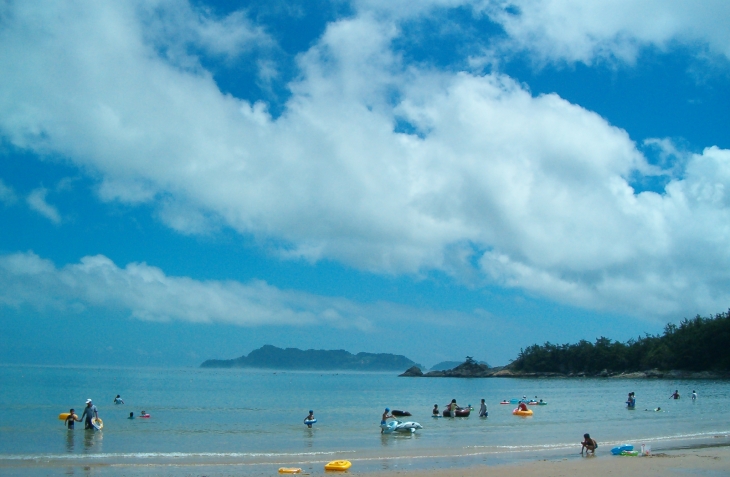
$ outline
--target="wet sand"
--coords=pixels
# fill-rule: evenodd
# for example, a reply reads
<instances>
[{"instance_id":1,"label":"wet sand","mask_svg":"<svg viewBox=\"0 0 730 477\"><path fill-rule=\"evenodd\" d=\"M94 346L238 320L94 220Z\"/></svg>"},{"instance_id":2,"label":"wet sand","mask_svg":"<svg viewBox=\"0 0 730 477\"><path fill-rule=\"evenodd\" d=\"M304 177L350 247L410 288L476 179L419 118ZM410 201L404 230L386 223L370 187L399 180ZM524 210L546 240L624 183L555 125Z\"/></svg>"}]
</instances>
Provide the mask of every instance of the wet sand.
<instances>
[{"instance_id":1,"label":"wet sand","mask_svg":"<svg viewBox=\"0 0 730 477\"><path fill-rule=\"evenodd\" d=\"M544 477L591 476L643 476L652 477L685 476L689 475L707 477L730 476L730 446L717 446L660 452L647 457L627 457L611 455L608 449L603 449L596 456L549 459L519 463L446 469L410 471L382 472L370 474L359 474L371 477L383 477L401 473L404 477L414 476L423 477L529 477L537 476Z\"/></svg>"}]
</instances>

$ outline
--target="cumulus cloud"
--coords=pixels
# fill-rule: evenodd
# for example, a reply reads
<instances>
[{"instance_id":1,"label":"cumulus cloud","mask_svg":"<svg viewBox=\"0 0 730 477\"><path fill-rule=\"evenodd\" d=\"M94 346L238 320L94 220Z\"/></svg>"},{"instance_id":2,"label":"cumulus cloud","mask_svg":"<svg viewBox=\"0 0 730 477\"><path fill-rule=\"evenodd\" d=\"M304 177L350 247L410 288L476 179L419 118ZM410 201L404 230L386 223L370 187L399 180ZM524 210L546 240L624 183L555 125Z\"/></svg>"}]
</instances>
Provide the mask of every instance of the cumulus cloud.
<instances>
[{"instance_id":1,"label":"cumulus cloud","mask_svg":"<svg viewBox=\"0 0 730 477\"><path fill-rule=\"evenodd\" d=\"M475 9L484 13L504 28L509 39L499 47L501 52L524 51L541 61L580 62L591 64L597 59L614 59L633 64L642 48L649 47L665 50L676 44L681 44L730 59L730 4L723 0L710 0L699 2L680 0L594 0L590 1L574 0L488 0L475 3Z\"/></svg>"},{"instance_id":2,"label":"cumulus cloud","mask_svg":"<svg viewBox=\"0 0 730 477\"><path fill-rule=\"evenodd\" d=\"M3 180L0 178L0 202L7 206L15 204L17 201L17 196L13 188L5 184Z\"/></svg>"},{"instance_id":3,"label":"cumulus cloud","mask_svg":"<svg viewBox=\"0 0 730 477\"><path fill-rule=\"evenodd\" d=\"M43 216L55 224L61 224L61 216L56 207L50 204L46 200L48 190L44 188L39 188L33 190L28 196L26 200L29 207Z\"/></svg>"},{"instance_id":4,"label":"cumulus cloud","mask_svg":"<svg viewBox=\"0 0 730 477\"><path fill-rule=\"evenodd\" d=\"M7 79L0 86L0 132L17 147L57 153L101 176L100 198L134 203L153 202L161 219L182 233L207 233L221 223L245 234L275 239L283 257L326 258L380 273L415 274L438 268L476 286L492 281L583 306L655 315L717 311L727 297L729 230L716 224L727 223L728 207L724 196L728 151L712 147L688 159L685 176L672 179L664 194L633 191L628 177L662 172L649 165L628 134L596 115L555 95L535 96L508 76L441 72L405 64L390 45L399 34L398 22L366 13L331 23L317 43L297 58L301 75L289 85L292 95L280 117L273 119L265 105L222 94L211 75L156 54L159 40L144 35L145 17L127 3L89 3L82 9L26 2L15 4L0 35L0 67ZM585 53L563 52L563 57L581 61ZM531 16L530 4L519 11ZM401 124L414 134L399 132Z\"/></svg>"},{"instance_id":5,"label":"cumulus cloud","mask_svg":"<svg viewBox=\"0 0 730 477\"><path fill-rule=\"evenodd\" d=\"M366 330L372 326L368 310L350 301L279 289L259 280L244 284L233 281L199 281L186 277L170 277L158 268L142 263L131 263L121 269L103 255L83 257L78 264L71 264L59 269L51 262L29 252L0 256L0 304L16 307L26 305L42 309L80 311L90 307L128 311L132 317L143 320L166 321L172 320L199 323L228 323L243 326L324 324L336 327L354 327Z\"/></svg>"}]
</instances>

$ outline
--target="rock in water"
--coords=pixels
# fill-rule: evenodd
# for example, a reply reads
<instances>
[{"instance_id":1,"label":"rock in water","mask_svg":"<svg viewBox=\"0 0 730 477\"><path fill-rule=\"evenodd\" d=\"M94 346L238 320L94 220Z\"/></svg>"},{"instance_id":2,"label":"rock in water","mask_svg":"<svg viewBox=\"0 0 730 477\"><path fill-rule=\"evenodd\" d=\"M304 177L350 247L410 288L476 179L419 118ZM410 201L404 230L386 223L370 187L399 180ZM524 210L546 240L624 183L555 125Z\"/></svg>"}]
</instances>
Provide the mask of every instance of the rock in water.
<instances>
[{"instance_id":1,"label":"rock in water","mask_svg":"<svg viewBox=\"0 0 730 477\"><path fill-rule=\"evenodd\" d=\"M419 367L414 365L407 370L399 376L406 377L422 377L423 373Z\"/></svg>"}]
</instances>

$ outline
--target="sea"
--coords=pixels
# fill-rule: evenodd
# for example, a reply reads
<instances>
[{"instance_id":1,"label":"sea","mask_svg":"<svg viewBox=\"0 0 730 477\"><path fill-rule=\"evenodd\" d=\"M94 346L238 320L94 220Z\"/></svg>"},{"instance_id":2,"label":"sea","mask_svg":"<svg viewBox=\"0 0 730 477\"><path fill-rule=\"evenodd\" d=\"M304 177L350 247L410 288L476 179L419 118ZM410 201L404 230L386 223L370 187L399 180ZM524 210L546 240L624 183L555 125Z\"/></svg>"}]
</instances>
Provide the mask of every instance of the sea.
<instances>
[{"instance_id":1,"label":"sea","mask_svg":"<svg viewBox=\"0 0 730 477\"><path fill-rule=\"evenodd\" d=\"M203 476L276 476L279 467L300 467L307 474L323 474L326 461L351 460L350 473L386 472L480 465L494 465L541 459L578 459L583 433L589 433L599 444L598 454L609 454L612 447L625 443L649 446L653 453L689 447L730 445L730 420L727 413L730 396L730 380L637 380L602 378L549 379L499 378L405 378L393 372L369 373L338 371L314 372L236 369L33 366L0 365L0 403L3 417L0 423L0 475L46 476L51 475L113 476L140 475ZM87 398L92 398L105 425L102 431L85 431L81 422L70 431L57 416L73 407L80 416ZM424 428L411 435L381 434L379 422L385 407L413 413L402 420L418 421ZM434 403L443 409L453 398L460 406L472 405L476 410L467 418L432 418ZM533 417L512 416L513 405L500 405L500 401L523 397L543 399L547 406L531 406ZM636 392L636 410L628 410L624 401L630 391ZM482 398L488 403L488 418L479 418L476 411ZM310 430L302 423L311 408L318 421ZM128 419L130 411L137 417L144 410L152 417ZM682 397L677 400L669 398L676 388ZM125 404L112 404L117 393ZM689 398L694 389L699 398Z\"/></svg>"}]
</instances>

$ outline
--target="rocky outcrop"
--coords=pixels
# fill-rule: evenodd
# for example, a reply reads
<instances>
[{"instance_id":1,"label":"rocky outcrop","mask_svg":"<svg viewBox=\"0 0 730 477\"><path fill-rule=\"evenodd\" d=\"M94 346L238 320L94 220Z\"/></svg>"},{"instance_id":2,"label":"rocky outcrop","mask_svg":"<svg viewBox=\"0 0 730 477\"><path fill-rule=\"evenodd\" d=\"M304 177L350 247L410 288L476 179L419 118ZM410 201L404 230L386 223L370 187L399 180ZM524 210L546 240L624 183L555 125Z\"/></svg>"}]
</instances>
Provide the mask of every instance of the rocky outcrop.
<instances>
[{"instance_id":1,"label":"rocky outcrop","mask_svg":"<svg viewBox=\"0 0 730 477\"><path fill-rule=\"evenodd\" d=\"M403 377L420 377L424 376L424 374L421 369L417 366L414 365L407 370L403 373L398 376Z\"/></svg>"},{"instance_id":2,"label":"rocky outcrop","mask_svg":"<svg viewBox=\"0 0 730 477\"><path fill-rule=\"evenodd\" d=\"M418 369L418 374L408 374L415 366L407 371L400 376L430 377L485 378L489 377L502 378L506 377L519 378L597 378L628 379L729 379L730 375L708 371L697 372L673 370L669 371L663 371L656 369L634 372L613 372L605 369L598 373L591 373L525 372L513 370L509 366L489 368L477 363L468 361L450 370L442 371L431 371L424 374Z\"/></svg>"}]
</instances>

